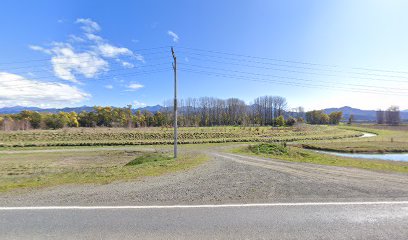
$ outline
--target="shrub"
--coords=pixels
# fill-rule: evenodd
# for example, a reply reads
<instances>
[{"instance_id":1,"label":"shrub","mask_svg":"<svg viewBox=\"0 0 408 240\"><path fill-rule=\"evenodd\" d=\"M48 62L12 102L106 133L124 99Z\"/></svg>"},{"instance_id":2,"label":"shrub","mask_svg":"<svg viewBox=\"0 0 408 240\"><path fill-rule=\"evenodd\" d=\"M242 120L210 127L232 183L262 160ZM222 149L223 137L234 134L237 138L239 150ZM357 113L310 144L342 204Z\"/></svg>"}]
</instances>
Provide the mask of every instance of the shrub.
<instances>
[{"instance_id":1,"label":"shrub","mask_svg":"<svg viewBox=\"0 0 408 240\"><path fill-rule=\"evenodd\" d=\"M125 166L130 166L139 165L144 163L153 162L158 162L170 160L173 158L167 156L163 156L165 155L154 153L156 154L145 154L136 158L133 160L127 163Z\"/></svg>"},{"instance_id":2,"label":"shrub","mask_svg":"<svg viewBox=\"0 0 408 240\"><path fill-rule=\"evenodd\" d=\"M296 121L293 117L289 117L286 121L286 125L288 126L292 126L295 125Z\"/></svg>"},{"instance_id":3,"label":"shrub","mask_svg":"<svg viewBox=\"0 0 408 240\"><path fill-rule=\"evenodd\" d=\"M276 118L276 125L279 126L284 126L285 124L285 120L283 116L281 114L280 116Z\"/></svg>"},{"instance_id":4,"label":"shrub","mask_svg":"<svg viewBox=\"0 0 408 240\"><path fill-rule=\"evenodd\" d=\"M263 144L252 145L254 146L249 146L249 149L253 152L259 154L259 153L263 153L275 155L283 155L288 153L288 150L286 146L282 144L274 143L261 143Z\"/></svg>"},{"instance_id":5,"label":"shrub","mask_svg":"<svg viewBox=\"0 0 408 240\"><path fill-rule=\"evenodd\" d=\"M48 114L45 119L45 123L46 127L52 129L56 129L63 128L65 124L64 120L58 115L60 114Z\"/></svg>"}]
</instances>

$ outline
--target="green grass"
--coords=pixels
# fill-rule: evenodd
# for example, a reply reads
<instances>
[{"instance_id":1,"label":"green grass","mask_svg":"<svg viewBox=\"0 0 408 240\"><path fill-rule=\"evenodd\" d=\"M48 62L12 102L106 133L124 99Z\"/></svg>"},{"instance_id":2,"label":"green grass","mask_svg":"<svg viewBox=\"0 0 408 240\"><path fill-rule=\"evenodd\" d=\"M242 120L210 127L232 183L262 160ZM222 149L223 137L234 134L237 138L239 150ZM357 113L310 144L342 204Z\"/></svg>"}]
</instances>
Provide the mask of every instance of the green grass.
<instances>
[{"instance_id":1,"label":"green grass","mask_svg":"<svg viewBox=\"0 0 408 240\"><path fill-rule=\"evenodd\" d=\"M46 147L92 146L111 146L134 145L161 145L173 143L173 130L166 128L144 128L132 129L110 128L69 128L71 129L18 131L8 132L0 131L0 148L7 149L13 148ZM348 137L354 137L362 134L352 130L342 129L330 126L318 126L302 125L304 126L275 128L269 127L208 127L186 128L179 128L179 143L186 144L218 143L231 142L273 142L309 140L319 140L336 139Z\"/></svg>"},{"instance_id":2,"label":"green grass","mask_svg":"<svg viewBox=\"0 0 408 240\"><path fill-rule=\"evenodd\" d=\"M209 158L205 155L186 151L176 160L170 158L170 153L165 151L154 153L135 150L99 151L95 150L90 152L26 153L22 152L17 154L0 154L0 192L4 192L22 188L37 188L68 184L106 184L115 181L125 181L147 176L155 176L177 171L185 170L199 165Z\"/></svg>"},{"instance_id":3,"label":"green grass","mask_svg":"<svg viewBox=\"0 0 408 240\"><path fill-rule=\"evenodd\" d=\"M166 156L162 154L153 153L149 153L137 157L131 161L126 164L125 166L131 166L138 165L146 163L155 162L163 162L173 160L173 158L169 156Z\"/></svg>"},{"instance_id":4,"label":"green grass","mask_svg":"<svg viewBox=\"0 0 408 240\"><path fill-rule=\"evenodd\" d=\"M288 153L288 148L282 144L270 143L260 143L262 144L250 145L249 148L250 150L255 153L260 153L276 155L283 155Z\"/></svg>"},{"instance_id":5,"label":"green grass","mask_svg":"<svg viewBox=\"0 0 408 240\"><path fill-rule=\"evenodd\" d=\"M368 160L351 158L341 157L326 154L322 154L291 146L283 147L282 145L278 146L271 145L270 147L265 147L265 144L259 144L264 145L259 152L257 151L258 147L255 145L237 148L233 149L232 152L240 154L261 156L262 157L294 162L299 162L333 166L348 167L358 168L370 170L393 172L408 173L408 162L400 162L376 160ZM269 151L270 148L274 149L277 148L286 148L284 151L274 152Z\"/></svg>"},{"instance_id":6,"label":"green grass","mask_svg":"<svg viewBox=\"0 0 408 240\"><path fill-rule=\"evenodd\" d=\"M397 152L408 152L408 128L403 126L356 125L358 126L339 126L338 128L347 130L374 133L378 136L367 138L340 139L330 140L307 141L303 141L297 145L306 148L319 150L343 152L366 153L374 153Z\"/></svg>"}]
</instances>

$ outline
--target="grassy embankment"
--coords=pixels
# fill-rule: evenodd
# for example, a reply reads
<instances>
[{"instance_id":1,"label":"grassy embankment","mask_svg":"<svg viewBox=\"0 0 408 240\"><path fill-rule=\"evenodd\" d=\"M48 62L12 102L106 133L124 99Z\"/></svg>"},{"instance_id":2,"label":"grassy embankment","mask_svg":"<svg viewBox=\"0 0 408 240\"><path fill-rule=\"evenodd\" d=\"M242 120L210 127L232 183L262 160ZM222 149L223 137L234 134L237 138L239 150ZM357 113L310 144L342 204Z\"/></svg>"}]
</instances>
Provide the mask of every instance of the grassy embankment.
<instances>
[{"instance_id":1,"label":"grassy embankment","mask_svg":"<svg viewBox=\"0 0 408 240\"><path fill-rule=\"evenodd\" d=\"M208 160L207 156L201 154L185 153L181 154L176 161L172 159L170 152L142 152L138 150L125 150L99 151L60 152L55 152L23 153L25 152L10 154L0 154L0 192L21 188L34 188L61 185L64 184L82 184L87 183L104 184L120 180L124 181L138 178L146 176L155 176L171 172L188 169L196 166Z\"/></svg>"},{"instance_id":2,"label":"grassy embankment","mask_svg":"<svg viewBox=\"0 0 408 240\"><path fill-rule=\"evenodd\" d=\"M299 162L335 166L359 168L363 169L381 171L408 173L408 162L380 161L382 160L367 160L361 159L340 157L326 154L321 154L308 150L293 146L285 146L279 143L264 143L262 144L257 144L244 147L238 148L232 150L233 153L248 155L258 156L294 162Z\"/></svg>"},{"instance_id":3,"label":"grassy embankment","mask_svg":"<svg viewBox=\"0 0 408 240\"><path fill-rule=\"evenodd\" d=\"M353 130L377 134L375 137L361 138L327 140L307 141L303 141L300 143L302 147L310 149L332 151L358 153L375 153L398 152L408 152L408 126L392 126L370 125L359 125L355 126L340 126L337 128L348 130Z\"/></svg>"},{"instance_id":4,"label":"grassy embankment","mask_svg":"<svg viewBox=\"0 0 408 240\"><path fill-rule=\"evenodd\" d=\"M160 145L173 143L173 130L166 128L150 128L130 129L108 128L70 128L72 129L52 130L37 130L8 132L0 131L0 148L4 149L8 148L31 147L51 147L56 146L60 147L75 146L107 146L130 145ZM348 137L355 137L361 134L355 131L326 126L315 126L303 125L305 126L276 128L266 127L212 127L190 128L179 128L179 143L184 144L212 143L235 142L272 142L312 140L321 140L338 139Z\"/></svg>"}]
</instances>

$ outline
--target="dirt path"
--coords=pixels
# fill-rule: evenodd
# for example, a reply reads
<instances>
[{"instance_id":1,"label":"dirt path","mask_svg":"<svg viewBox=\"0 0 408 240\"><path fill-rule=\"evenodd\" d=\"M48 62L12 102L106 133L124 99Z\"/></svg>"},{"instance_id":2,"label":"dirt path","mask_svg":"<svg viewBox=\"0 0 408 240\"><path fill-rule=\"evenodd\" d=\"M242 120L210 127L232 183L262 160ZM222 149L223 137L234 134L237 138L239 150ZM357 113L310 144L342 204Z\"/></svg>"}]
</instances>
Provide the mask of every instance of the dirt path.
<instances>
[{"instance_id":1,"label":"dirt path","mask_svg":"<svg viewBox=\"0 0 408 240\"><path fill-rule=\"evenodd\" d=\"M356 201L365 200L369 201L386 200L408 200L408 175L400 174L382 173L358 169L317 165L313 164L289 162L237 155L223 152L221 148L213 147L205 151L212 155L213 159L197 168L186 171L155 177L150 177L139 180L127 182L119 182L103 185L68 185L29 191L12 192L0 195L0 206L69 205L146 205L179 204L238 203L286 202L343 201Z\"/></svg>"}]
</instances>

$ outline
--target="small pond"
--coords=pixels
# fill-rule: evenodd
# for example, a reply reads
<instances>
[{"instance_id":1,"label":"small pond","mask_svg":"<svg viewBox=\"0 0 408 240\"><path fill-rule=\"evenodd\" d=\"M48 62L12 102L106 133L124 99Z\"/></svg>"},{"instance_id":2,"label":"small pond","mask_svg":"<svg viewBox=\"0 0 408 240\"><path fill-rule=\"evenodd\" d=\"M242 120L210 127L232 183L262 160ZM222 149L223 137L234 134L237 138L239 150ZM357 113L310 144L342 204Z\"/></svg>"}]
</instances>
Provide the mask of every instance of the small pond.
<instances>
[{"instance_id":1,"label":"small pond","mask_svg":"<svg viewBox=\"0 0 408 240\"><path fill-rule=\"evenodd\" d=\"M391 161L399 161L408 162L408 153L392 153L376 154L356 153L342 153L338 152L322 151L318 151L316 152L334 155L338 156L355 158L368 159L388 160Z\"/></svg>"}]
</instances>

